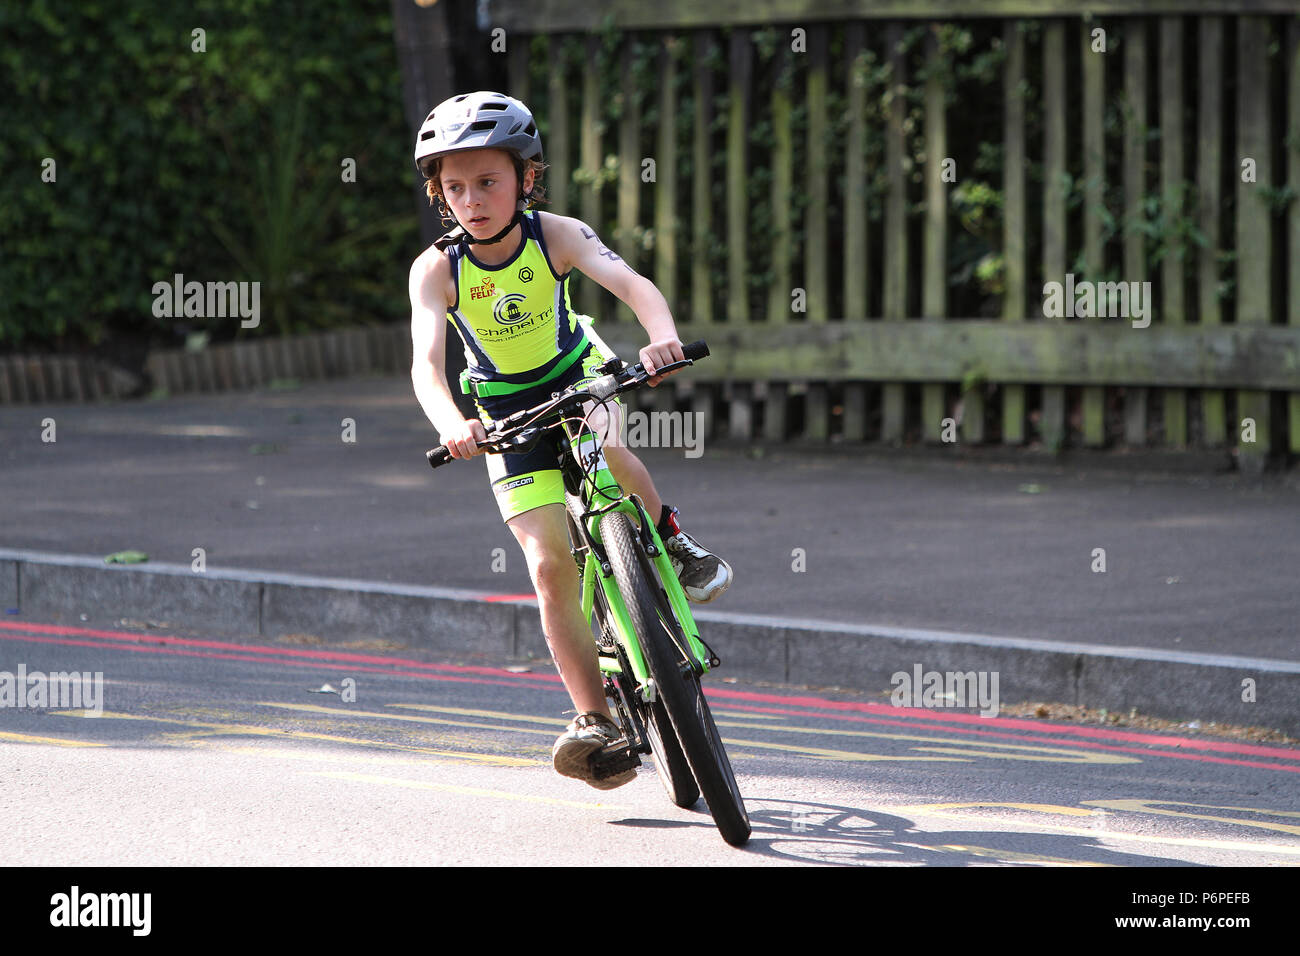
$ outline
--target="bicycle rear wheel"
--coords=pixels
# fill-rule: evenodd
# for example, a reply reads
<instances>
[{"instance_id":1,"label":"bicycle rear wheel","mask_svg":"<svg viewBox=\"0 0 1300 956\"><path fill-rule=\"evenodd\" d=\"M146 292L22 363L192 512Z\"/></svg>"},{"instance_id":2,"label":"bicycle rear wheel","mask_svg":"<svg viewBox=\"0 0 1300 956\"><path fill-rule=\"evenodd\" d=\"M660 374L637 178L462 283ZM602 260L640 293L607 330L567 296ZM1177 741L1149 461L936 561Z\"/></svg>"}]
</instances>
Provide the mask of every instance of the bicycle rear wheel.
<instances>
[{"instance_id":1,"label":"bicycle rear wheel","mask_svg":"<svg viewBox=\"0 0 1300 956\"><path fill-rule=\"evenodd\" d=\"M657 581L624 513L612 512L603 519L601 527L607 554L622 596L643 649L662 704L714 820L725 841L736 847L748 841L751 827L735 777L696 674L679 645L686 645L674 616L661 614L651 583Z\"/></svg>"}]
</instances>

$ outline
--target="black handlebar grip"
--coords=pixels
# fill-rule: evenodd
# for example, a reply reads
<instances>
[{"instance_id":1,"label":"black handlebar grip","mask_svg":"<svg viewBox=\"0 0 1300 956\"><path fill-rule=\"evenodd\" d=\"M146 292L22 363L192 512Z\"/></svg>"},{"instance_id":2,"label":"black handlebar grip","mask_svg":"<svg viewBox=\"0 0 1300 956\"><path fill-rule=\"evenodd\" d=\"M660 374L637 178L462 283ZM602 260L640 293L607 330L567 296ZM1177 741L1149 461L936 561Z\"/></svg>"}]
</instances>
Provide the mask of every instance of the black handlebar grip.
<instances>
[{"instance_id":1,"label":"black handlebar grip","mask_svg":"<svg viewBox=\"0 0 1300 956\"><path fill-rule=\"evenodd\" d=\"M693 361L698 360L709 355L710 351L708 346L704 340L698 340L683 346L683 353L686 359Z\"/></svg>"},{"instance_id":2,"label":"black handlebar grip","mask_svg":"<svg viewBox=\"0 0 1300 956\"><path fill-rule=\"evenodd\" d=\"M435 448L430 450L425 454L431 467L436 468L446 463L451 460L450 454L445 445L440 445Z\"/></svg>"}]
</instances>

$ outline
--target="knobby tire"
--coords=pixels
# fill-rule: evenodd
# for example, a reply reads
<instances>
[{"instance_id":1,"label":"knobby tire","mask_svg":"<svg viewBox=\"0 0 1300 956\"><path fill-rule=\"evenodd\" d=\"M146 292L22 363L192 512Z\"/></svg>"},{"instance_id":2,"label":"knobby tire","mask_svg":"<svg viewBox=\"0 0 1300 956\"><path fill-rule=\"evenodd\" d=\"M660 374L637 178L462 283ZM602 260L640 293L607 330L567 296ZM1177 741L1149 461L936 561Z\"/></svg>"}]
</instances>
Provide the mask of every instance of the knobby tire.
<instances>
[{"instance_id":1,"label":"knobby tire","mask_svg":"<svg viewBox=\"0 0 1300 956\"><path fill-rule=\"evenodd\" d=\"M736 847L745 843L751 834L751 826L728 759L695 672L690 669L666 626L680 632L675 618L663 619L651 588L650 577L627 515L614 511L602 519L601 527L608 557L633 626L642 644L648 667L658 689L658 694L723 840Z\"/></svg>"},{"instance_id":2,"label":"knobby tire","mask_svg":"<svg viewBox=\"0 0 1300 956\"><path fill-rule=\"evenodd\" d=\"M624 671L614 683L625 707L631 712L636 711L644 725L655 763L656 773L667 796L677 806L688 809L698 802L700 792L689 764L682 750L670 720L661 702L646 703L637 695L630 670L625 666ZM577 544L584 540L578 528L579 509L577 518L572 510L580 504L571 500L569 504L568 524L571 540ZM602 626L613 617L604 605L604 596L598 583L594 592ZM625 734L631 732L631 728L624 728Z\"/></svg>"}]
</instances>

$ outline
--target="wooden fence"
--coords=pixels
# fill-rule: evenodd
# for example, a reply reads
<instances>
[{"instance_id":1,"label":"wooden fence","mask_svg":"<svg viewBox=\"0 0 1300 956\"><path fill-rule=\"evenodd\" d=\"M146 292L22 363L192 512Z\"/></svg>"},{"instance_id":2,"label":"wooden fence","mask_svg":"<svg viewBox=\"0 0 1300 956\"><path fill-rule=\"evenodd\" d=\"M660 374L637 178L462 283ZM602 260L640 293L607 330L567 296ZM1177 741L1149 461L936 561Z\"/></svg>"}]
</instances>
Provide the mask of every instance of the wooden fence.
<instances>
[{"instance_id":1,"label":"wooden fence","mask_svg":"<svg viewBox=\"0 0 1300 956\"><path fill-rule=\"evenodd\" d=\"M942 442L958 423L960 442L1104 447L1108 445L1239 448L1243 464L1258 467L1271 452L1300 452L1300 267L1300 23L1294 2L1029 2L937 0L768 0L764 3L491 0L483 46L505 42L511 93L534 105L545 142L551 210L583 218L666 294L684 340L707 338L716 354L656 398L660 406L703 410L732 438ZM1044 283L1146 282L1155 298L1150 319L1045 317ZM601 319L606 340L628 355L646 342L630 313L601 290L575 279L575 305Z\"/></svg>"}]
</instances>

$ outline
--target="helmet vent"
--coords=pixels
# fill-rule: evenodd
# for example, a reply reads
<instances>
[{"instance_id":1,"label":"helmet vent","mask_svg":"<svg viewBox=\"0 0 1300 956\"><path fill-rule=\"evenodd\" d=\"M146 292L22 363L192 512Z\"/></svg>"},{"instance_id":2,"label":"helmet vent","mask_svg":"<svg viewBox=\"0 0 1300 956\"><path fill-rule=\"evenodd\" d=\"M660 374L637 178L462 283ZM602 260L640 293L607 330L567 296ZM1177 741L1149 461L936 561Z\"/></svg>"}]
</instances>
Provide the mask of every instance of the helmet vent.
<instances>
[{"instance_id":1,"label":"helmet vent","mask_svg":"<svg viewBox=\"0 0 1300 956\"><path fill-rule=\"evenodd\" d=\"M480 110L497 110L501 111L508 109L508 104L501 102L489 102L481 104Z\"/></svg>"},{"instance_id":2,"label":"helmet vent","mask_svg":"<svg viewBox=\"0 0 1300 956\"><path fill-rule=\"evenodd\" d=\"M495 121L479 121L469 125L469 130L474 132L481 131L489 131L495 129L497 122Z\"/></svg>"}]
</instances>

